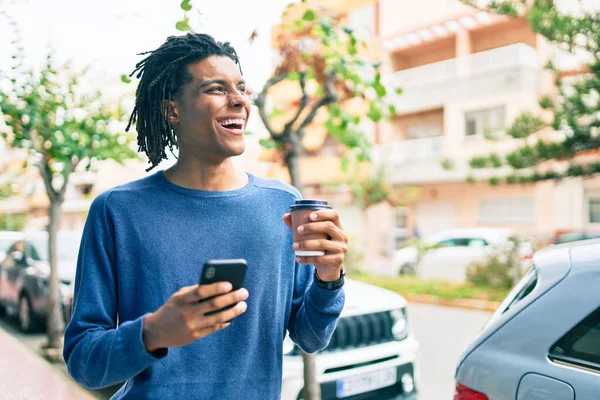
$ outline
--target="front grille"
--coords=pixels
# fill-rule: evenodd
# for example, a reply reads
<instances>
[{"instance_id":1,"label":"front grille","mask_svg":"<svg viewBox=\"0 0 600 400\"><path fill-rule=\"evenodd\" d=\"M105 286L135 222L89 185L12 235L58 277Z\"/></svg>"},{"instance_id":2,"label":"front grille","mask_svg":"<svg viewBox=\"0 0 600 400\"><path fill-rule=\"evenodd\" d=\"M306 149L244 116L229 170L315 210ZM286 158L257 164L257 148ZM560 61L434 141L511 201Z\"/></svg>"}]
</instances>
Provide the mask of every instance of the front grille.
<instances>
[{"instance_id":1,"label":"front grille","mask_svg":"<svg viewBox=\"0 0 600 400\"><path fill-rule=\"evenodd\" d=\"M386 343L394 340L392 332L393 323L390 311L381 312L340 318L329 344L322 352L333 352L356 348L360 348L377 344Z\"/></svg>"}]
</instances>

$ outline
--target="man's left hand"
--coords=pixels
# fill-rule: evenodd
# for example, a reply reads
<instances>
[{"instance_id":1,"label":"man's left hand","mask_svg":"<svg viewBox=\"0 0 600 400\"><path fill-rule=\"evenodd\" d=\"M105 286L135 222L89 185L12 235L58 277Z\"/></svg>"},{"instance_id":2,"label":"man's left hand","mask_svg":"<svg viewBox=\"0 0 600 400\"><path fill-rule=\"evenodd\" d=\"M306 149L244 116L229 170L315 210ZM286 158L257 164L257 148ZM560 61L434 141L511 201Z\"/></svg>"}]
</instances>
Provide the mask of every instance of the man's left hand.
<instances>
[{"instance_id":1,"label":"man's left hand","mask_svg":"<svg viewBox=\"0 0 600 400\"><path fill-rule=\"evenodd\" d=\"M318 275L321 280L325 282L331 282L339 280L345 256L347 252L348 236L343 230L337 210L316 210L310 214L310 222L299 226L298 233L302 235L314 233L321 233L326 235L330 239L314 240L307 240L294 243L294 250L317 251L324 251L326 255L320 256L298 256L296 259L299 264L311 264L315 266ZM291 216L289 213L284 215L284 222L291 230Z\"/></svg>"}]
</instances>

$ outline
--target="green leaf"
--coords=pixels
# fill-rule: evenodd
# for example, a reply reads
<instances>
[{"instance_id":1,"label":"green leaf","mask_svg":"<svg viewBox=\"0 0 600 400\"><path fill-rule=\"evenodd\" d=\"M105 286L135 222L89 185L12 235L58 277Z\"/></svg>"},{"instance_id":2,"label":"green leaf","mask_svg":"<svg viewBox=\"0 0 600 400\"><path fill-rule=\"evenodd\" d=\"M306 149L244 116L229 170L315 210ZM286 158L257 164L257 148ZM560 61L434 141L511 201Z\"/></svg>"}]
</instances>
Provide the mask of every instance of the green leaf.
<instances>
[{"instance_id":1,"label":"green leaf","mask_svg":"<svg viewBox=\"0 0 600 400\"><path fill-rule=\"evenodd\" d=\"M189 24L189 20L186 16L183 20L177 22L175 26L177 30L185 32L188 31L190 32L193 31L190 25Z\"/></svg>"},{"instance_id":2,"label":"green leaf","mask_svg":"<svg viewBox=\"0 0 600 400\"><path fill-rule=\"evenodd\" d=\"M121 76L121 80L122 82L127 84L131 83L131 80L127 75L123 74Z\"/></svg>"},{"instance_id":3,"label":"green leaf","mask_svg":"<svg viewBox=\"0 0 600 400\"><path fill-rule=\"evenodd\" d=\"M268 149L272 149L277 147L277 143L275 140L271 139L264 139L264 138L259 140L259 144L265 148Z\"/></svg>"},{"instance_id":4,"label":"green leaf","mask_svg":"<svg viewBox=\"0 0 600 400\"><path fill-rule=\"evenodd\" d=\"M374 89L378 97L381 98L385 97L387 93L387 91L385 87L381 82L377 81L376 81L373 86Z\"/></svg>"},{"instance_id":5,"label":"green leaf","mask_svg":"<svg viewBox=\"0 0 600 400\"><path fill-rule=\"evenodd\" d=\"M550 109L554 108L554 102L550 96L542 96L544 97L540 98L539 103L540 107L544 109Z\"/></svg>"},{"instance_id":6,"label":"green leaf","mask_svg":"<svg viewBox=\"0 0 600 400\"><path fill-rule=\"evenodd\" d=\"M344 26L343 30L346 34L351 35L353 34L353 30L351 28L345 27Z\"/></svg>"},{"instance_id":7,"label":"green leaf","mask_svg":"<svg viewBox=\"0 0 600 400\"><path fill-rule=\"evenodd\" d=\"M340 159L340 164L341 170L345 173L347 173L349 168L350 160L348 157L349 156L342 156Z\"/></svg>"},{"instance_id":8,"label":"green leaf","mask_svg":"<svg viewBox=\"0 0 600 400\"><path fill-rule=\"evenodd\" d=\"M444 170L449 171L450 171L454 170L455 166L455 165L454 161L448 158L446 159L445 159L441 162L441 166Z\"/></svg>"},{"instance_id":9,"label":"green leaf","mask_svg":"<svg viewBox=\"0 0 600 400\"><path fill-rule=\"evenodd\" d=\"M185 11L189 11L193 8L192 7L190 3L190 0L183 0L181 4L180 3L180 8Z\"/></svg>"},{"instance_id":10,"label":"green leaf","mask_svg":"<svg viewBox=\"0 0 600 400\"><path fill-rule=\"evenodd\" d=\"M299 81L300 79L300 73L296 71L294 71L289 73L288 72L287 78L288 80L295 81Z\"/></svg>"},{"instance_id":11,"label":"green leaf","mask_svg":"<svg viewBox=\"0 0 600 400\"><path fill-rule=\"evenodd\" d=\"M388 109L390 116L395 116L397 114L397 110L395 106L396 105L390 104L388 107Z\"/></svg>"},{"instance_id":12,"label":"green leaf","mask_svg":"<svg viewBox=\"0 0 600 400\"><path fill-rule=\"evenodd\" d=\"M399 87L397 88L395 88L395 94L397 95L401 95L403 93L403 89Z\"/></svg>"},{"instance_id":13,"label":"green leaf","mask_svg":"<svg viewBox=\"0 0 600 400\"><path fill-rule=\"evenodd\" d=\"M367 117L376 123L381 121L383 118L383 113L381 109L376 104L372 103L369 106L369 110L367 114Z\"/></svg>"},{"instance_id":14,"label":"green leaf","mask_svg":"<svg viewBox=\"0 0 600 400\"><path fill-rule=\"evenodd\" d=\"M315 21L316 19L316 14L314 10L307 10L304 14L302 18L305 21Z\"/></svg>"}]
</instances>

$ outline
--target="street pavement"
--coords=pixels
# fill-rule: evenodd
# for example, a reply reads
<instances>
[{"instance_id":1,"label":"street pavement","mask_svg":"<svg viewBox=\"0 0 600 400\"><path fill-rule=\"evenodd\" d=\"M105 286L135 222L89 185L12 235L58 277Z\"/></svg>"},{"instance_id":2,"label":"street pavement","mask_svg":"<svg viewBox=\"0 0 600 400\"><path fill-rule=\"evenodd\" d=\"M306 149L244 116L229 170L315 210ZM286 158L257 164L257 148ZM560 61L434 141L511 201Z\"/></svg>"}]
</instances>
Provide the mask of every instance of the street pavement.
<instances>
[{"instance_id":1,"label":"street pavement","mask_svg":"<svg viewBox=\"0 0 600 400\"><path fill-rule=\"evenodd\" d=\"M486 312L410 303L408 308L409 316L414 331L421 344L420 365L420 391L419 400L451 400L454 392L454 373L457 360L464 349L477 335L491 314ZM34 352L39 348L44 339L44 334L25 335L20 333L15 320L9 320L0 317L0 327L11 333ZM113 392L115 388L89 392L98 399L108 399ZM67 375L65 366L59 368Z\"/></svg>"},{"instance_id":2,"label":"street pavement","mask_svg":"<svg viewBox=\"0 0 600 400\"><path fill-rule=\"evenodd\" d=\"M37 356L38 351L45 340L45 334L41 333L37 334L25 334L20 331L18 327L18 323L15 318L14 318L4 316L0 318L0 329L2 329L14 336ZM111 388L99 390L89 390L81 387L91 395L91 397L100 400L107 400L115 392L115 388ZM55 367L66 379L71 380L70 376L68 374L66 366L63 364L56 364ZM5 397L0 397L0 399Z\"/></svg>"},{"instance_id":3,"label":"street pavement","mask_svg":"<svg viewBox=\"0 0 600 400\"><path fill-rule=\"evenodd\" d=\"M455 382L454 375L456 364L462 352L477 335L491 316L489 312L477 311L412 303L408 305L409 320L413 327L415 334L421 345L420 354L420 391L419 400L449 400L453 398Z\"/></svg>"}]
</instances>

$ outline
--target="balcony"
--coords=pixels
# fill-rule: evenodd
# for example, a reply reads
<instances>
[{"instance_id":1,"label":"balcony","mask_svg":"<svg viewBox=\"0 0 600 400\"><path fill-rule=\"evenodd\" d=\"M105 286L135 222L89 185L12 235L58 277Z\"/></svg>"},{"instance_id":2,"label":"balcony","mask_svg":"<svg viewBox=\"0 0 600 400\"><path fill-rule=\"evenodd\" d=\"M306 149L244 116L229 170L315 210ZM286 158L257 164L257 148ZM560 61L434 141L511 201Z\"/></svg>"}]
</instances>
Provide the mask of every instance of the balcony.
<instances>
[{"instance_id":1,"label":"balcony","mask_svg":"<svg viewBox=\"0 0 600 400\"><path fill-rule=\"evenodd\" d=\"M405 91L395 99L395 105L399 113L407 113L429 108L440 107L445 104L472 98L522 90L528 90L539 93L539 81L540 62L538 58L537 50L525 44L519 43L461 57L396 72L387 76L387 83L392 87L400 87Z\"/></svg>"},{"instance_id":2,"label":"balcony","mask_svg":"<svg viewBox=\"0 0 600 400\"><path fill-rule=\"evenodd\" d=\"M405 140L397 142L386 143L382 145L376 146L373 150L374 159L384 163L391 168L396 168L406 164L419 162L430 161L439 162L443 155L443 146L444 140L443 136Z\"/></svg>"}]
</instances>

